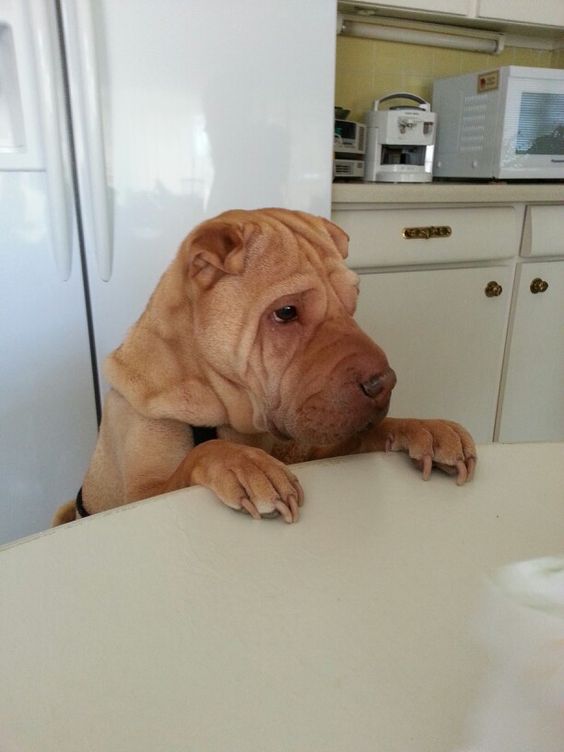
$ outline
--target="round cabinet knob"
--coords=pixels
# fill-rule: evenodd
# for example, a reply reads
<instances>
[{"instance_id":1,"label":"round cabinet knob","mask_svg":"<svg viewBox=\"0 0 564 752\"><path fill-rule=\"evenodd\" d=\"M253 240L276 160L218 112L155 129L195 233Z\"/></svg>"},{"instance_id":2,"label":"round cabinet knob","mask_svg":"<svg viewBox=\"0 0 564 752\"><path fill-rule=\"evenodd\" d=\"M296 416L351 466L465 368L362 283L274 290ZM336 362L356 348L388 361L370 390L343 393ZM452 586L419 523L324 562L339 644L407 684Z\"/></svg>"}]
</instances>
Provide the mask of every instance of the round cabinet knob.
<instances>
[{"instance_id":1,"label":"round cabinet knob","mask_svg":"<svg viewBox=\"0 0 564 752\"><path fill-rule=\"evenodd\" d=\"M501 295L503 290L502 286L495 281L490 281L486 286L484 292L487 297L497 297Z\"/></svg>"},{"instance_id":2,"label":"round cabinet knob","mask_svg":"<svg viewBox=\"0 0 564 752\"><path fill-rule=\"evenodd\" d=\"M540 278L535 278L530 285L530 289L533 294L536 294L545 292L549 286L548 283Z\"/></svg>"}]
</instances>

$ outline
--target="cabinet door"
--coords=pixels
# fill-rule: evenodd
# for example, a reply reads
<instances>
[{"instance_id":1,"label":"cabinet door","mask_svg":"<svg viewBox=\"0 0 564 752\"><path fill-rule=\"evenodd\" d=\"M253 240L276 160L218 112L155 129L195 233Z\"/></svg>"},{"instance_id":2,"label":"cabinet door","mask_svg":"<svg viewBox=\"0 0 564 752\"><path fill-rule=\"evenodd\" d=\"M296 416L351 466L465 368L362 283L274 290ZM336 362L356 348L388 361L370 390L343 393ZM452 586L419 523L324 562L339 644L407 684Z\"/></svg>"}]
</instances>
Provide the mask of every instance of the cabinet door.
<instances>
[{"instance_id":1,"label":"cabinet door","mask_svg":"<svg viewBox=\"0 0 564 752\"><path fill-rule=\"evenodd\" d=\"M539 25L543 25L564 27L564 3L560 0L544 0L539 3L535 3L530 0L494 0L480 0L478 10L479 17Z\"/></svg>"},{"instance_id":2,"label":"cabinet door","mask_svg":"<svg viewBox=\"0 0 564 752\"><path fill-rule=\"evenodd\" d=\"M362 275L357 321L374 340L383 347L399 379L392 400L390 414L399 417L443 417L463 423L480 443L492 441L510 300L512 271L510 267L496 266L489 268L372 273ZM484 292L490 281L496 281L502 288L501 294L489 298Z\"/></svg>"},{"instance_id":3,"label":"cabinet door","mask_svg":"<svg viewBox=\"0 0 564 752\"><path fill-rule=\"evenodd\" d=\"M524 264L520 267L516 303L505 373L499 440L508 442L523 441L564 441L564 261ZM549 284L544 290L543 281Z\"/></svg>"}]
</instances>

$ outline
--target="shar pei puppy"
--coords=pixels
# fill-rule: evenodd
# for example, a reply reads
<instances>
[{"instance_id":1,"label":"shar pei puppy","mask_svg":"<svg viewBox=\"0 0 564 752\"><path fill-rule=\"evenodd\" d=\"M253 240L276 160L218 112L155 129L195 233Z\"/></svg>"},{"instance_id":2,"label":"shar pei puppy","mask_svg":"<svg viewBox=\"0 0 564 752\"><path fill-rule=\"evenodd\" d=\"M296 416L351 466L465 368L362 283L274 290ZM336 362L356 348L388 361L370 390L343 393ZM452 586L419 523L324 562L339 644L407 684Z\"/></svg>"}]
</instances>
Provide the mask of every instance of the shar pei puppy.
<instances>
[{"instance_id":1,"label":"shar pei puppy","mask_svg":"<svg viewBox=\"0 0 564 752\"><path fill-rule=\"evenodd\" d=\"M226 505L255 517L280 515L289 523L297 520L304 493L287 463L376 450L405 451L419 465L426 480L434 465L455 475L460 485L472 477L477 454L470 433L454 422L439 420L395 419L387 416L396 376L381 348L353 320L359 291L357 275L345 265L349 237L331 221L302 212L279 209L251 211L233 210L200 224L187 237L160 280L141 317L105 363L105 374L111 388L106 397L98 441L77 501L62 506L55 515L55 524L198 483L209 488Z\"/></svg>"}]
</instances>

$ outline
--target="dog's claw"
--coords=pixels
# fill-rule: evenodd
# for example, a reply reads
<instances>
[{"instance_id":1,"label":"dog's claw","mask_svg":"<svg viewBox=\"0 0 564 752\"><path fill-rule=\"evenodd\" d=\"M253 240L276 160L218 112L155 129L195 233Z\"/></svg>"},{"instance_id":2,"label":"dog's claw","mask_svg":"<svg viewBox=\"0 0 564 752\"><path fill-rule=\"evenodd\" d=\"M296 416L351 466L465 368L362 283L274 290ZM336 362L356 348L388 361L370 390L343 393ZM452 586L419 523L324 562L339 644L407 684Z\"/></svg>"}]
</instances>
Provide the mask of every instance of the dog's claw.
<instances>
[{"instance_id":1,"label":"dog's claw","mask_svg":"<svg viewBox=\"0 0 564 752\"><path fill-rule=\"evenodd\" d=\"M456 480L457 485L463 485L468 478L468 471L465 463L460 459L456 464L457 469L458 473L457 478L457 482Z\"/></svg>"},{"instance_id":2,"label":"dog's claw","mask_svg":"<svg viewBox=\"0 0 564 752\"><path fill-rule=\"evenodd\" d=\"M290 508L280 499L275 502L275 507L280 513L288 524L294 522Z\"/></svg>"},{"instance_id":3,"label":"dog's claw","mask_svg":"<svg viewBox=\"0 0 564 752\"><path fill-rule=\"evenodd\" d=\"M290 507L292 515L294 521L297 521L299 516L299 509L297 497L293 494L288 495L288 503Z\"/></svg>"},{"instance_id":4,"label":"dog's claw","mask_svg":"<svg viewBox=\"0 0 564 752\"><path fill-rule=\"evenodd\" d=\"M242 497L240 500L241 506L244 510L248 512L254 519L260 520L261 516L253 503L246 497Z\"/></svg>"}]
</instances>

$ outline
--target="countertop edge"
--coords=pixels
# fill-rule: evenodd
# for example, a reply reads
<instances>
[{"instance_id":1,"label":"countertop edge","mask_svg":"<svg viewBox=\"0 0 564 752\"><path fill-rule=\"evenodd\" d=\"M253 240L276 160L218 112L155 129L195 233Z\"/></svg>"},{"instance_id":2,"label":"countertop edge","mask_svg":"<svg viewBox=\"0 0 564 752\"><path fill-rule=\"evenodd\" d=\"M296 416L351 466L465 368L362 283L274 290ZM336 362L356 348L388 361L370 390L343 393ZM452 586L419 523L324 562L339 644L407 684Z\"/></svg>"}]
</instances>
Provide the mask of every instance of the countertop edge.
<instances>
[{"instance_id":1,"label":"countertop edge","mask_svg":"<svg viewBox=\"0 0 564 752\"><path fill-rule=\"evenodd\" d=\"M525 184L493 183L489 184L479 183L449 183L414 184L358 183L334 183L332 187L332 200L333 208L347 208L338 206L344 204L466 204L470 203L481 204L535 203L564 204L564 183L541 183Z\"/></svg>"}]
</instances>

